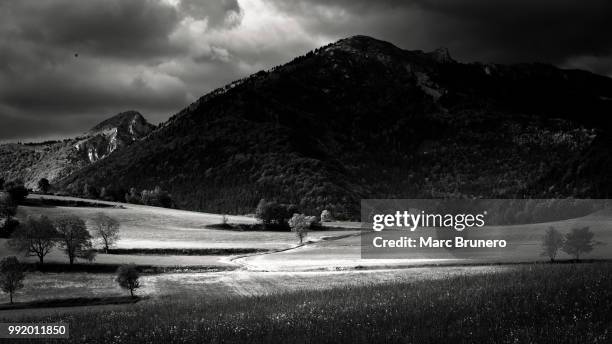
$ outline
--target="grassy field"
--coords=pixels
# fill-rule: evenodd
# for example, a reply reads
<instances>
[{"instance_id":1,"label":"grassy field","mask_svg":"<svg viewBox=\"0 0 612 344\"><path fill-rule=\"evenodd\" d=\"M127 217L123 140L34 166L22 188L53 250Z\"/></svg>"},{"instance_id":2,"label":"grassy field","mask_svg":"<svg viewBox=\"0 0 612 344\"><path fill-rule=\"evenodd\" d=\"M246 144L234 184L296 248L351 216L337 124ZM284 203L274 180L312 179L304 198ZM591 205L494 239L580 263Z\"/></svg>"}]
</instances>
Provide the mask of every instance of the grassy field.
<instances>
[{"instance_id":1,"label":"grassy field","mask_svg":"<svg viewBox=\"0 0 612 344\"><path fill-rule=\"evenodd\" d=\"M463 267L447 267L438 269L424 268L354 271L292 272L273 272L265 273L240 270L202 273L196 272L182 272L151 274L144 274L141 278L142 288L138 290L138 295L156 298L178 295L203 295L209 299L223 299L229 297L267 295L280 292L289 292L307 289L325 289L349 285L356 286L401 281L432 280L461 274L468 275L502 271L508 267L494 266L467 266ZM116 282L114 273L48 273L34 272L27 274L24 283L25 287L16 293L15 300L19 302L25 302L76 297L111 297L125 295L126 291L120 289ZM0 299L0 304L4 303L8 299Z\"/></svg>"},{"instance_id":2,"label":"grassy field","mask_svg":"<svg viewBox=\"0 0 612 344\"><path fill-rule=\"evenodd\" d=\"M18 209L18 219L23 220L29 215L45 215L51 218L56 218L63 215L76 215L87 221L100 211L118 219L121 223L120 238L115 247L126 250L178 250L233 249L280 250L297 246L297 240L293 232L242 231L211 229L206 226L222 223L222 215L186 211L138 205L99 201L90 201L102 203L110 207L22 206ZM98 254L95 262L102 264L114 264L129 263L166 266L184 265L193 266L236 266L228 258L234 254L195 255L127 254ZM313 240L351 233L345 230L311 232L309 239ZM54 250L44 259L55 263L68 262L66 257L60 250ZM256 224L255 218L246 216L228 216L228 220L234 223ZM0 257L18 254L7 245L5 239L0 239ZM59 199L63 201L83 201L76 198L53 196L31 195L31 198ZM32 262L36 261L35 257L23 258L19 259Z\"/></svg>"},{"instance_id":3,"label":"grassy field","mask_svg":"<svg viewBox=\"0 0 612 344\"><path fill-rule=\"evenodd\" d=\"M387 267L410 266L427 264L506 263L544 261L548 259L541 256L542 249L541 242L545 232L551 225L562 233L567 233L573 228L589 227L595 235L594 240L603 243L597 247L584 258L605 259L612 259L612 214L595 214L580 218L556 222L509 226L488 226L476 232L469 233L471 239L505 239L509 243L506 248L483 249L437 250L428 248L422 249L395 250L393 253L384 255L386 259L362 259L362 244L381 234L377 232L368 232L362 236L350 235L337 240L325 240L309 245L273 254L258 255L242 258L238 261L253 270L278 271L290 271L364 267ZM558 259L569 259L573 258L560 250Z\"/></svg>"},{"instance_id":4,"label":"grassy field","mask_svg":"<svg viewBox=\"0 0 612 344\"><path fill-rule=\"evenodd\" d=\"M87 310L75 313L40 314L20 317L20 321L62 321L70 323L71 343L131 343L137 337L139 342L156 343L236 343L240 342L263 343L376 343L611 343L612 335L612 264L606 263L522 266L493 273L459 273L436 279L401 280L361 286L348 285L322 290L304 290L260 296L213 298L200 294L184 293L178 296L142 303Z\"/></svg>"}]
</instances>

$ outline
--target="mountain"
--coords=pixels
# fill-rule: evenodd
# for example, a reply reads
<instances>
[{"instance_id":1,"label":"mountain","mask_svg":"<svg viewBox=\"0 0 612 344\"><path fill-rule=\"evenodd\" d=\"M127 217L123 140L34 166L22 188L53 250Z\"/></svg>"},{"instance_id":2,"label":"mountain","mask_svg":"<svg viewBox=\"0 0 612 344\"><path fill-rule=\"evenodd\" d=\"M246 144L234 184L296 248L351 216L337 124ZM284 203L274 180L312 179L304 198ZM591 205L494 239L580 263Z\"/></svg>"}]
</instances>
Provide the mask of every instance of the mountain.
<instances>
[{"instance_id":1,"label":"mountain","mask_svg":"<svg viewBox=\"0 0 612 344\"><path fill-rule=\"evenodd\" d=\"M612 82L609 78L578 70L565 70L539 63L507 65L456 62L445 48L430 52L403 50L389 43L363 36L355 36L319 48L284 65L260 72L207 94L175 115L145 138L63 179L61 186L77 194L84 184L103 187L119 200L131 186L139 190L157 187L170 191L176 205L180 208L229 213L251 213L261 197L297 204L302 211L313 214L329 208L339 218L356 218L359 212L359 200L363 198L476 197L609 197L612 193L612 181L602 169L610 170L610 137L612 106Z\"/></svg>"},{"instance_id":2,"label":"mountain","mask_svg":"<svg viewBox=\"0 0 612 344\"><path fill-rule=\"evenodd\" d=\"M126 147L145 136L153 130L154 126L147 122L140 113L133 111L127 111L112 117L97 125L82 136L61 141L52 141L40 143L12 144L0 144L0 167L1 175L5 180L22 179L29 188L36 189L38 180L46 177L52 184L93 163L106 157L112 152Z\"/></svg>"}]
</instances>

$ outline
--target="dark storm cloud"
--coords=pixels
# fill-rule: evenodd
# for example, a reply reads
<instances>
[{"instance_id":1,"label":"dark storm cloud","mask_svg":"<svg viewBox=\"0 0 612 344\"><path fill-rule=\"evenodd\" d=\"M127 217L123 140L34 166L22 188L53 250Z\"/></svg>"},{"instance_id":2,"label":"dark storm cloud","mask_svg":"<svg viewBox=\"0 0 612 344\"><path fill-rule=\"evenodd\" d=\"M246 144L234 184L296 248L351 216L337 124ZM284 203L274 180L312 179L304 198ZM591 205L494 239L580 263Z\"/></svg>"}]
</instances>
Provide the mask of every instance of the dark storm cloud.
<instances>
[{"instance_id":1,"label":"dark storm cloud","mask_svg":"<svg viewBox=\"0 0 612 344\"><path fill-rule=\"evenodd\" d=\"M605 0L568 1L484 0L443 1L439 0L76 0L5 0L0 2L0 140L77 134L115 113L130 109L138 110L155 122L162 121L205 93L228 82L287 61L321 45L355 34L363 34L386 40L406 49L432 50L441 46L448 47L455 58L464 61L502 62L549 62L562 67L587 69L602 74L612 75L612 20L612 4Z\"/></svg>"},{"instance_id":2,"label":"dark storm cloud","mask_svg":"<svg viewBox=\"0 0 612 344\"><path fill-rule=\"evenodd\" d=\"M185 22L205 21L207 31L228 29L239 24L241 11L236 0L198 2L186 0L175 4L160 0L16 0L0 2L0 140L66 132L78 133L108 116L126 109L138 109L155 122L164 119L190 102L195 96L189 87L201 87L203 92L218 85L209 83L226 81L218 75L209 75L207 79L188 83L161 68L164 63L185 58L191 54L191 38L175 37Z\"/></svg>"}]
</instances>

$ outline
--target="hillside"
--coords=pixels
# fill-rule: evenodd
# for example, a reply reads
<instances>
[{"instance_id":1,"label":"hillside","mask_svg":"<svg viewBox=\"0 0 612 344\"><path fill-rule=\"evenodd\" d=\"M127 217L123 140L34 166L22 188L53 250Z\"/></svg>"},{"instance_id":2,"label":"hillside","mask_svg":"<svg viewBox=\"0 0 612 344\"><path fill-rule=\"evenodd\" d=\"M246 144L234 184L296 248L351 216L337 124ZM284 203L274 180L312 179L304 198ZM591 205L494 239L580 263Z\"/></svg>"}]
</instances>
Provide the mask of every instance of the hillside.
<instances>
[{"instance_id":1,"label":"hillside","mask_svg":"<svg viewBox=\"0 0 612 344\"><path fill-rule=\"evenodd\" d=\"M123 148L142 138L155 128L145 120L140 113L133 111L127 111L119 114L99 124L83 135L76 138L38 143L17 144L13 143L0 145L0 176L7 180L22 179L29 188L36 189L38 180L46 177L52 184L57 181L97 161L106 157L115 150Z\"/></svg>"},{"instance_id":2,"label":"hillside","mask_svg":"<svg viewBox=\"0 0 612 344\"><path fill-rule=\"evenodd\" d=\"M340 218L355 218L362 198L481 197L557 197L568 196L609 197L612 193L612 181L601 169L609 167L612 102L612 79L577 70L564 70L545 64L506 65L456 62L444 48L430 53L403 50L389 43L362 36L354 36L318 49L270 71L263 71L208 94L181 111L145 138L63 179L60 185L76 193L86 184L104 187L120 199L130 187L149 189L157 185L170 191L177 206L186 209L233 213L251 213L261 197L298 204L304 212L315 214L327 208Z\"/></svg>"}]
</instances>

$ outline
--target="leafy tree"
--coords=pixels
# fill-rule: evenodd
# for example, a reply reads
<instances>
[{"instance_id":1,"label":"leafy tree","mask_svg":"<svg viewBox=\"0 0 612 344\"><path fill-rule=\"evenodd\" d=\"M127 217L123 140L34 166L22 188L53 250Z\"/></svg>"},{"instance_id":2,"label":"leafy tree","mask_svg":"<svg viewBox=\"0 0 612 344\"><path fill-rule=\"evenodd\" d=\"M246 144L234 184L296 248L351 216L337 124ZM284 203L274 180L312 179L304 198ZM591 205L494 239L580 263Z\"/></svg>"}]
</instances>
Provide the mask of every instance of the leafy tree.
<instances>
[{"instance_id":1,"label":"leafy tree","mask_svg":"<svg viewBox=\"0 0 612 344\"><path fill-rule=\"evenodd\" d=\"M0 192L0 237L8 238L17 226L18 222L12 218L16 214L17 208L17 204L13 200L12 196L7 192Z\"/></svg>"},{"instance_id":2,"label":"leafy tree","mask_svg":"<svg viewBox=\"0 0 612 344\"><path fill-rule=\"evenodd\" d=\"M44 216L38 217L29 216L24 224L17 229L13 234L9 244L20 251L25 252L27 256L33 255L38 257L40 265L44 265L44 258L56 244L60 238L58 233L55 228L53 223L48 217Z\"/></svg>"},{"instance_id":3,"label":"leafy tree","mask_svg":"<svg viewBox=\"0 0 612 344\"><path fill-rule=\"evenodd\" d=\"M50 187L50 184L47 178L41 178L38 182L38 189L45 194L49 191Z\"/></svg>"},{"instance_id":4,"label":"leafy tree","mask_svg":"<svg viewBox=\"0 0 612 344\"><path fill-rule=\"evenodd\" d=\"M277 225L284 228L287 224L287 219L291 218L292 214L297 213L297 208L295 205L285 204L280 204L275 201L266 201L265 199L261 199L256 209L256 217L261 220L265 227L269 227L272 225Z\"/></svg>"},{"instance_id":5,"label":"leafy tree","mask_svg":"<svg viewBox=\"0 0 612 344\"><path fill-rule=\"evenodd\" d=\"M15 216L17 209L17 205L10 194L6 192L0 192L0 218L11 218L9 217Z\"/></svg>"},{"instance_id":6,"label":"leafy tree","mask_svg":"<svg viewBox=\"0 0 612 344\"><path fill-rule=\"evenodd\" d=\"M157 185L154 190L143 190L140 198L142 203L146 205L156 206L169 208L172 206L172 202L171 197L168 192L164 191Z\"/></svg>"},{"instance_id":7,"label":"leafy tree","mask_svg":"<svg viewBox=\"0 0 612 344\"><path fill-rule=\"evenodd\" d=\"M585 227L581 228L573 228L570 233L565 234L565 241L563 249L567 254L575 256L576 260L579 260L582 253L587 253L593 250L595 244L593 241L594 234L590 231L589 227Z\"/></svg>"},{"instance_id":8,"label":"leafy tree","mask_svg":"<svg viewBox=\"0 0 612 344\"><path fill-rule=\"evenodd\" d=\"M21 203L26 197L29 193L29 192L21 180L14 180L16 181L12 181L5 183L4 187L5 191L9 193L14 201L17 203Z\"/></svg>"},{"instance_id":9,"label":"leafy tree","mask_svg":"<svg viewBox=\"0 0 612 344\"><path fill-rule=\"evenodd\" d=\"M91 198L95 199L99 197L100 193L98 189L94 186L87 183L85 183L83 187L82 195L87 198Z\"/></svg>"},{"instance_id":10,"label":"leafy tree","mask_svg":"<svg viewBox=\"0 0 612 344\"><path fill-rule=\"evenodd\" d=\"M139 273L135 265L133 264L129 264L127 265L123 265L118 268L116 280L121 287L130 291L131 296L134 297L134 291L139 288L140 288Z\"/></svg>"},{"instance_id":11,"label":"leafy tree","mask_svg":"<svg viewBox=\"0 0 612 344\"><path fill-rule=\"evenodd\" d=\"M308 229L310 228L311 222L305 215L301 214L294 214L288 223L292 230L296 235L299 239L301 245L303 243L303 239L308 235Z\"/></svg>"},{"instance_id":12,"label":"leafy tree","mask_svg":"<svg viewBox=\"0 0 612 344\"><path fill-rule=\"evenodd\" d=\"M119 236L119 231L120 225L119 221L103 213L97 213L91 221L94 229L94 235L100 239L104 245L105 253L108 253L109 248L118 240Z\"/></svg>"},{"instance_id":13,"label":"leafy tree","mask_svg":"<svg viewBox=\"0 0 612 344\"><path fill-rule=\"evenodd\" d=\"M13 304L13 296L15 292L23 287L23 280L25 276L23 269L16 256L11 256L3 258L0 262L0 287L2 291L10 295L10 303Z\"/></svg>"},{"instance_id":14,"label":"leafy tree","mask_svg":"<svg viewBox=\"0 0 612 344\"><path fill-rule=\"evenodd\" d=\"M142 204L142 201L140 195L137 190L137 189L133 187L131 188L130 188L129 192L125 194L125 201L126 203L137 204Z\"/></svg>"},{"instance_id":15,"label":"leafy tree","mask_svg":"<svg viewBox=\"0 0 612 344\"><path fill-rule=\"evenodd\" d=\"M551 225L546 232L543 238L542 244L543 252L540 254L543 256L549 256L551 263L555 260L558 250L562 248L564 243L564 238L562 234L553 227Z\"/></svg>"},{"instance_id":16,"label":"leafy tree","mask_svg":"<svg viewBox=\"0 0 612 344\"><path fill-rule=\"evenodd\" d=\"M321 222L329 222L333 221L333 218L331 212L328 210L323 210L320 216Z\"/></svg>"},{"instance_id":17,"label":"leafy tree","mask_svg":"<svg viewBox=\"0 0 612 344\"><path fill-rule=\"evenodd\" d=\"M60 237L60 246L63 248L69 259L70 265L72 265L77 257L89 260L93 260L93 255L91 237L90 233L88 232L84 221L78 217L70 215L72 216L65 216L57 220L55 224Z\"/></svg>"}]
</instances>

